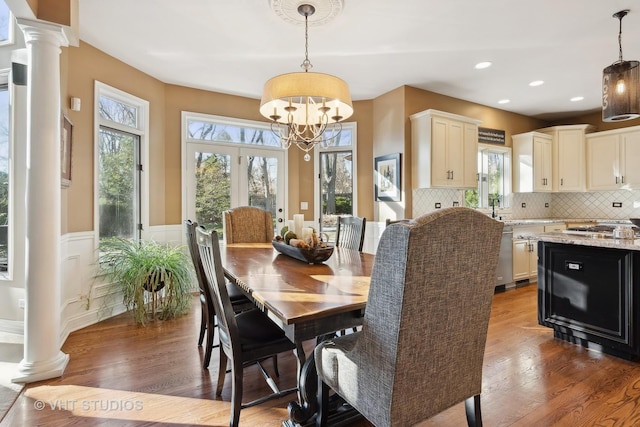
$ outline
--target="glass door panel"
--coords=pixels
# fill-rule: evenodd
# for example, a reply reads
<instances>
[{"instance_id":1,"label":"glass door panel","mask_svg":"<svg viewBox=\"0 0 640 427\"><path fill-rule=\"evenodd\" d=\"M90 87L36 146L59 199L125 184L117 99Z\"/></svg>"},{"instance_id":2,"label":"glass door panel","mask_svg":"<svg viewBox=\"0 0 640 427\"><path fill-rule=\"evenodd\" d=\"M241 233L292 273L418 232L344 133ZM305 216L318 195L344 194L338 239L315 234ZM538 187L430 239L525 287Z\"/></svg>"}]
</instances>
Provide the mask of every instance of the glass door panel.
<instances>
[{"instance_id":1,"label":"glass door panel","mask_svg":"<svg viewBox=\"0 0 640 427\"><path fill-rule=\"evenodd\" d=\"M335 241L335 236L337 225L337 217L340 215L353 215L353 174L352 151L340 151L324 152L320 153L320 193L321 201L320 210L320 231L327 234L330 241Z\"/></svg>"},{"instance_id":2,"label":"glass door panel","mask_svg":"<svg viewBox=\"0 0 640 427\"><path fill-rule=\"evenodd\" d=\"M223 229L223 211L238 206L253 206L273 212L274 222L281 223L286 217L285 211L284 188L285 177L284 166L284 153L279 150L267 150L208 144L188 143L187 148L187 178L186 188L187 218L193 218L208 229L215 229L222 239Z\"/></svg>"}]
</instances>

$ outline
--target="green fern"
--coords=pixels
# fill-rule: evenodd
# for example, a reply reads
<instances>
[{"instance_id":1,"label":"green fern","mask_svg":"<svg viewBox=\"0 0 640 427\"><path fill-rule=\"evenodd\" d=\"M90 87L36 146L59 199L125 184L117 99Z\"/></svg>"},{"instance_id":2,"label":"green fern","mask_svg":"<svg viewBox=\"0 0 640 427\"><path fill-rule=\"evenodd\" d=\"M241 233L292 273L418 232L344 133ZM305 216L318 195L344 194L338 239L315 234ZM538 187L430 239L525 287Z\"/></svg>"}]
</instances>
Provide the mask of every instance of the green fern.
<instances>
[{"instance_id":1,"label":"green fern","mask_svg":"<svg viewBox=\"0 0 640 427\"><path fill-rule=\"evenodd\" d=\"M152 241L143 241L137 242L120 238L112 238L101 241L99 265L101 273L107 276L123 295L123 303L127 309L133 312L136 322L144 325L147 319L155 314L162 319L171 319L189 312L191 304L190 292L194 277L193 267L190 259L182 248ZM153 313L153 301L156 297L156 313Z\"/></svg>"}]
</instances>

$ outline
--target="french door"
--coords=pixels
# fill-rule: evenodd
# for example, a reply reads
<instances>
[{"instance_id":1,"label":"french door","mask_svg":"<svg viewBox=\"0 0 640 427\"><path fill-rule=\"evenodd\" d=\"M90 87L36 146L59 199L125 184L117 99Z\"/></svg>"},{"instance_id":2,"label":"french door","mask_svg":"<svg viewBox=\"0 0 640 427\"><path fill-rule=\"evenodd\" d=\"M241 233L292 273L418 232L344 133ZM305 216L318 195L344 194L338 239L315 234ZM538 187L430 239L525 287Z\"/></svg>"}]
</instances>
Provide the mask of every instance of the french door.
<instances>
[{"instance_id":1,"label":"french door","mask_svg":"<svg viewBox=\"0 0 640 427\"><path fill-rule=\"evenodd\" d=\"M286 177L285 156L283 150L254 147L242 147L226 144L188 143L186 151L186 210L187 218L192 219L209 229L216 229L222 236L223 226L223 212L228 209L240 206L253 206L273 212L274 228L280 228L279 224L286 218L285 181Z\"/></svg>"}]
</instances>

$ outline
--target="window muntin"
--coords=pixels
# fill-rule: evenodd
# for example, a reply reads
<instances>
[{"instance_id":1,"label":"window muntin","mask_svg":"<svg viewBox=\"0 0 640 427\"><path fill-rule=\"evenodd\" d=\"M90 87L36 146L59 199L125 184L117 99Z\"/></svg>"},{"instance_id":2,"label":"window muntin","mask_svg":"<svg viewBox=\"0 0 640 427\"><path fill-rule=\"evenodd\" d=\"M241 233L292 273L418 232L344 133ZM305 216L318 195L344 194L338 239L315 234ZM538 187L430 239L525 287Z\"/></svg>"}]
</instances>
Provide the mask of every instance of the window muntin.
<instances>
[{"instance_id":1,"label":"window muntin","mask_svg":"<svg viewBox=\"0 0 640 427\"><path fill-rule=\"evenodd\" d=\"M465 190L465 206L483 209L490 209L493 205L497 209L505 209L510 207L511 183L511 153L510 148L479 144L478 153L478 189Z\"/></svg>"}]
</instances>

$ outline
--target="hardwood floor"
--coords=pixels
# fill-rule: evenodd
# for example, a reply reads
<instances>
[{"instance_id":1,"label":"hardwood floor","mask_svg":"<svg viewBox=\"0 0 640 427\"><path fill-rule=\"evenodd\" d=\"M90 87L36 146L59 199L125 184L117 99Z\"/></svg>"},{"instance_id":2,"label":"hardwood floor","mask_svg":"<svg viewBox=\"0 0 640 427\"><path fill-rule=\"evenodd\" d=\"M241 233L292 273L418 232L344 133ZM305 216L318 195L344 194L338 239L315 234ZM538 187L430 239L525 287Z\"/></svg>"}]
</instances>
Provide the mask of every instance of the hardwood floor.
<instances>
[{"instance_id":1,"label":"hardwood floor","mask_svg":"<svg viewBox=\"0 0 640 427\"><path fill-rule=\"evenodd\" d=\"M2 426L152 426L157 425L228 426L229 412L230 382L228 378L221 399L213 398L217 371L217 357L212 361L210 372L201 368L202 351L196 345L199 322L199 307L195 296L191 315L173 321L157 322L146 327L135 326L130 316L125 314L72 333L62 349L71 356L64 377L28 385L2 422ZM485 356L482 402L483 421L486 426L640 426L640 365L553 339L551 330L537 325L536 309L536 285L529 285L495 295ZM241 411L241 426L278 426L287 415L286 405L294 395ZM463 404L459 404L425 422L420 426L466 426ZM256 367L250 367L245 374L245 400L267 393L268 389ZM279 357L280 377L277 381L282 388L295 385L295 362L292 354ZM351 427L370 426L363 420Z\"/></svg>"}]
</instances>

